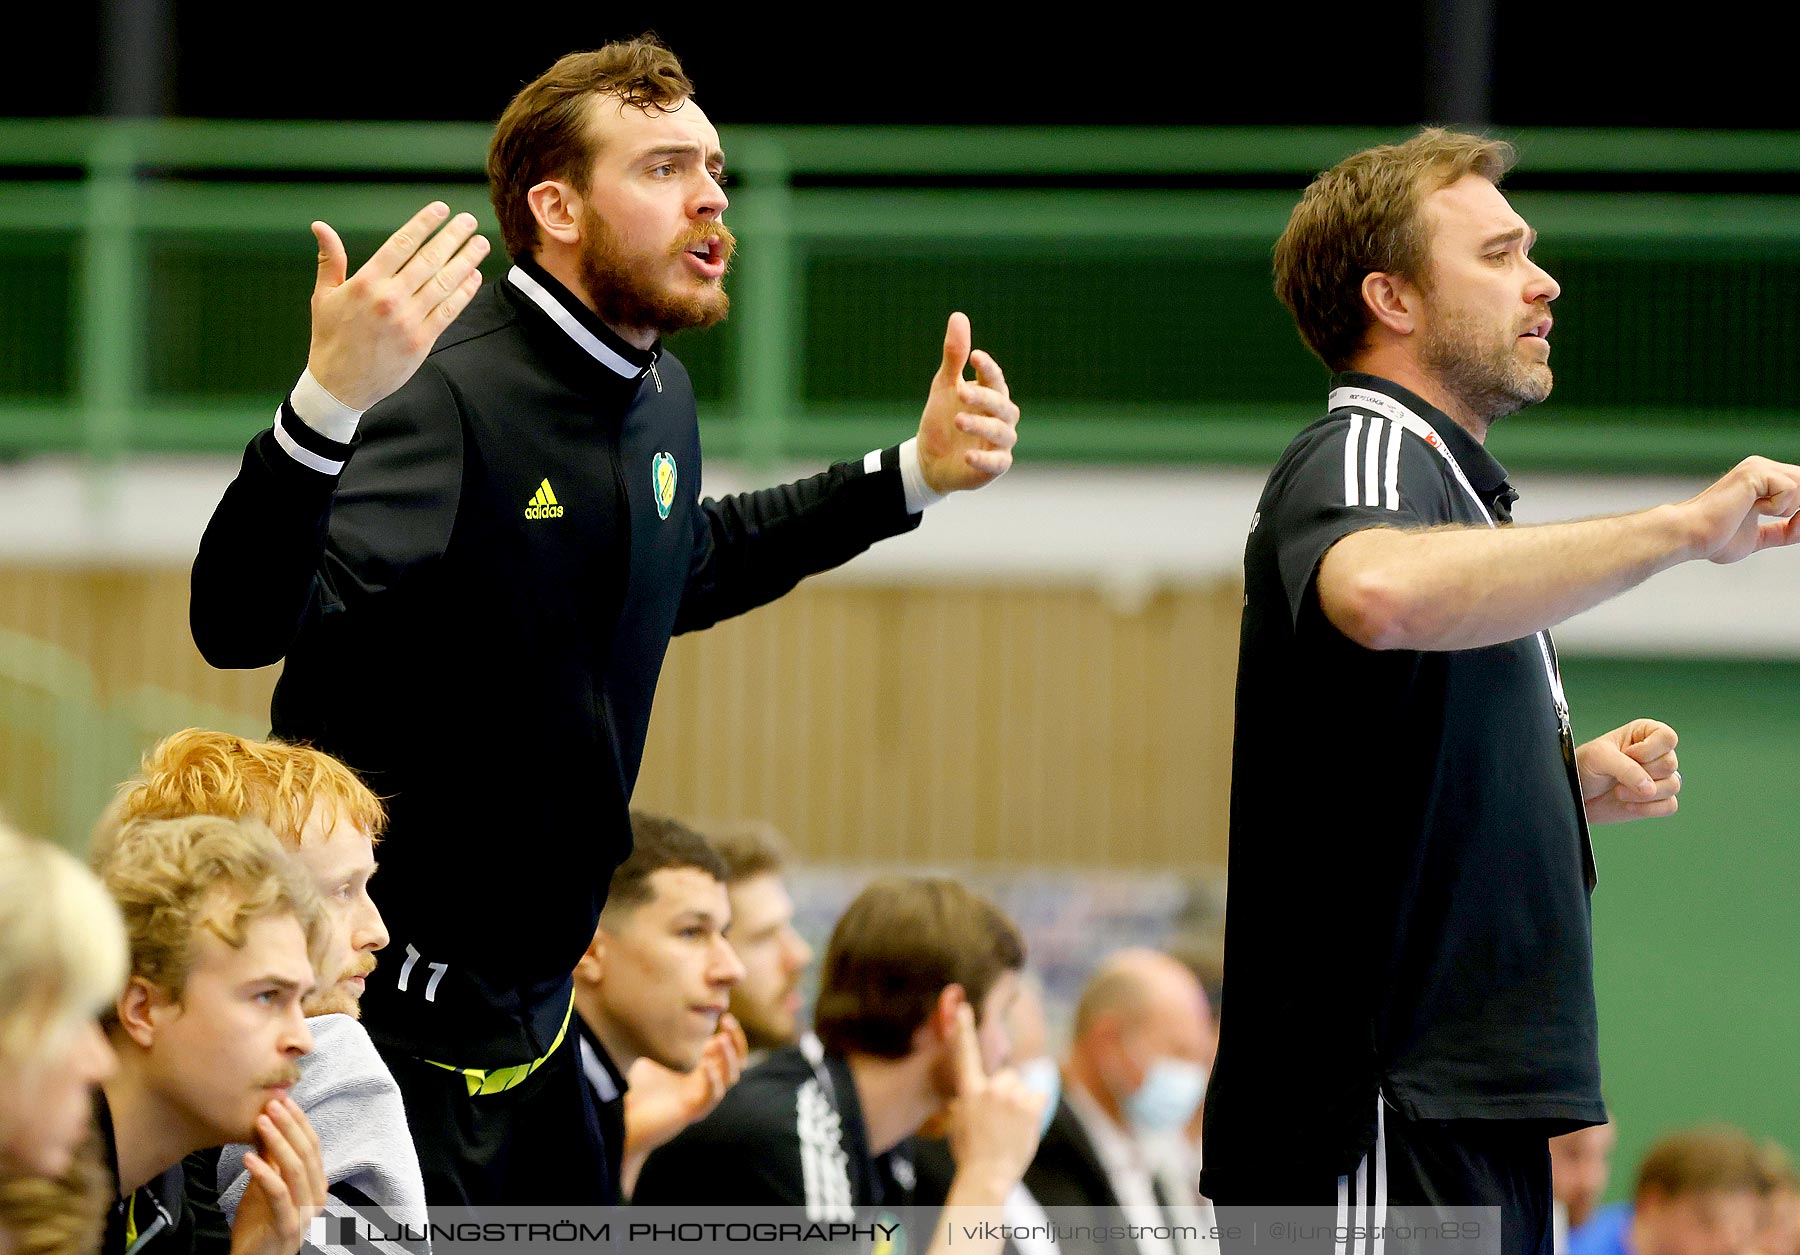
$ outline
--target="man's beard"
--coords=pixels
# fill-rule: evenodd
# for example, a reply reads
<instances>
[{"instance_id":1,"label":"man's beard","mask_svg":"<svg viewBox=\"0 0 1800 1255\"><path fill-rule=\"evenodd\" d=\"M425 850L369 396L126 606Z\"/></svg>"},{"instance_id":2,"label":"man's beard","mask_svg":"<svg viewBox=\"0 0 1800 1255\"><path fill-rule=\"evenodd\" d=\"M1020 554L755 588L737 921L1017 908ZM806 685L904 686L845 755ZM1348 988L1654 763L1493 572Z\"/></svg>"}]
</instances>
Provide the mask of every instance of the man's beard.
<instances>
[{"instance_id":1,"label":"man's beard","mask_svg":"<svg viewBox=\"0 0 1800 1255\"><path fill-rule=\"evenodd\" d=\"M732 1008L732 1012L745 1034L751 1050L775 1050L791 1045L800 1035L797 1017L787 1015L777 1002L777 1009L766 1015L746 998L740 997ZM785 999L791 991L791 987L780 990L777 999Z\"/></svg>"},{"instance_id":2,"label":"man's beard","mask_svg":"<svg viewBox=\"0 0 1800 1255\"><path fill-rule=\"evenodd\" d=\"M328 1014L343 1014L359 1020L361 1015L360 996L344 985L346 980L354 976L367 977L375 969L376 961L373 955L363 955L338 977L330 986L319 990L305 1001L302 1009L307 1018Z\"/></svg>"},{"instance_id":3,"label":"man's beard","mask_svg":"<svg viewBox=\"0 0 1800 1255\"><path fill-rule=\"evenodd\" d=\"M947 1052L933 1061L926 1074L926 1083L936 1103L933 1111L912 1134L916 1136L934 1140L946 1138L950 1136L952 1107L958 1096L959 1078L957 1062L953 1053Z\"/></svg>"},{"instance_id":4,"label":"man's beard","mask_svg":"<svg viewBox=\"0 0 1800 1255\"><path fill-rule=\"evenodd\" d=\"M1551 392L1554 377L1547 362L1527 362L1519 356L1516 337L1496 346L1490 343L1492 332L1469 316L1453 315L1433 326L1423 346L1423 365L1441 381L1446 390L1486 424L1544 400Z\"/></svg>"},{"instance_id":5,"label":"man's beard","mask_svg":"<svg viewBox=\"0 0 1800 1255\"><path fill-rule=\"evenodd\" d=\"M670 290L666 282L659 283L656 274L667 268L667 262L708 237L718 237L728 267L736 239L721 221L702 222L673 244L669 252L661 257L634 257L626 253L615 234L590 205L583 209L583 244L579 264L583 282L601 320L611 327L652 331L660 335L713 326L728 316L729 298L721 281L685 285L679 290Z\"/></svg>"}]
</instances>

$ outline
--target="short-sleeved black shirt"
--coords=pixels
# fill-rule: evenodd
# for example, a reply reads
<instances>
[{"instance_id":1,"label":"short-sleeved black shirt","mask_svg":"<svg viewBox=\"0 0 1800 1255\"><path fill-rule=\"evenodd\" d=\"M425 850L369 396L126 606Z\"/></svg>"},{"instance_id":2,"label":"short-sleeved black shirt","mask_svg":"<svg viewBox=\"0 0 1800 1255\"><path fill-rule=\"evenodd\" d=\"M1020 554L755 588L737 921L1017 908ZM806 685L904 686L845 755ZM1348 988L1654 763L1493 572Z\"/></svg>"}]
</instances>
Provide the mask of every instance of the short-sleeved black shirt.
<instances>
[{"instance_id":1,"label":"short-sleeved black shirt","mask_svg":"<svg viewBox=\"0 0 1800 1255\"><path fill-rule=\"evenodd\" d=\"M1335 630L1320 609L1314 576L1328 548L1348 534L1372 527L1509 524L1514 493L1499 462L1448 417L1393 383L1362 374L1334 379L1330 414L1295 437L1269 477L1247 540L1233 763L1225 981L1220 1048L1205 1110L1206 1192L1231 1201L1238 1185L1303 1172L1350 1172L1373 1140L1378 1093L1410 1120L1517 1119L1571 1127L1602 1121L1589 907L1593 863L1548 633L1480 649L1434 652L1366 650Z\"/></svg>"},{"instance_id":2,"label":"short-sleeved black shirt","mask_svg":"<svg viewBox=\"0 0 1800 1255\"><path fill-rule=\"evenodd\" d=\"M743 1075L713 1111L650 1154L639 1176L632 1203L649 1206L723 1205L804 1207L809 1220L849 1220L857 1207L910 1207L915 1180L910 1138L878 1156L871 1153L865 1120L852 1072L843 1057L827 1053L809 1033L794 1046L775 1051Z\"/></svg>"}]
</instances>

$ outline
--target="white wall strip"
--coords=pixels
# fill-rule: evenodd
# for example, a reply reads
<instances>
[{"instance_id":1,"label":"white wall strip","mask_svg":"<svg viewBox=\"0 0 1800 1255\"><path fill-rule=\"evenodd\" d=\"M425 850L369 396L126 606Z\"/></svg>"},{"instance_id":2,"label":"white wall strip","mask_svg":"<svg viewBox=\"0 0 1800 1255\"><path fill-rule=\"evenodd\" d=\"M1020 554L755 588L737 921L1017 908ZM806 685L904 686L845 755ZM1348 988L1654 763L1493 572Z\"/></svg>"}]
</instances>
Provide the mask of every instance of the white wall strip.
<instances>
[{"instance_id":1,"label":"white wall strip","mask_svg":"<svg viewBox=\"0 0 1800 1255\"><path fill-rule=\"evenodd\" d=\"M1241 576L1244 545L1267 471L1247 469L1173 470L1047 466L1029 461L1029 434L1025 434L1017 467L994 485L940 502L916 531L880 544L826 579L885 586L929 582L1085 585L1099 589L1121 614L1147 608L1158 590ZM238 469L233 457L143 457L109 469L51 456L0 467L0 561L189 564L213 509ZM1705 655L1800 658L1800 548L1762 554L1728 567L1694 562L1672 569L1556 630L1564 654ZM1527 475L1516 481L1525 493L1514 513L1521 524L1618 513L1687 498L1706 485L1703 479L1616 479ZM794 465L751 476L730 463L708 462L702 492L716 496L815 473L818 465ZM905 435L908 421L897 415L895 435Z\"/></svg>"}]
</instances>

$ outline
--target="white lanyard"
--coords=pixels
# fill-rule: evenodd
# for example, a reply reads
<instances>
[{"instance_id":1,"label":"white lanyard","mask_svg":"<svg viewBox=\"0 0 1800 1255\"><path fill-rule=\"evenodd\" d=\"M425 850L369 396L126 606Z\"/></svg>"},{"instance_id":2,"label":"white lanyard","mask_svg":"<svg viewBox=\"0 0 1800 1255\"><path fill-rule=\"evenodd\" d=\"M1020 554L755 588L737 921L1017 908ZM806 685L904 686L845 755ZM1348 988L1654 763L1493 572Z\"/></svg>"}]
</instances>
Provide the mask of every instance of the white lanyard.
<instances>
[{"instance_id":1,"label":"white lanyard","mask_svg":"<svg viewBox=\"0 0 1800 1255\"><path fill-rule=\"evenodd\" d=\"M1339 386L1331 391L1328 398L1328 409L1361 408L1371 410L1393 421L1397 427L1411 431L1440 455L1490 528L1497 526L1486 504L1473 487L1454 456L1432 426L1402 403L1385 394L1367 389ZM1553 703L1564 736L1572 736L1569 709L1547 628L1535 634L1545 668Z\"/></svg>"}]
</instances>

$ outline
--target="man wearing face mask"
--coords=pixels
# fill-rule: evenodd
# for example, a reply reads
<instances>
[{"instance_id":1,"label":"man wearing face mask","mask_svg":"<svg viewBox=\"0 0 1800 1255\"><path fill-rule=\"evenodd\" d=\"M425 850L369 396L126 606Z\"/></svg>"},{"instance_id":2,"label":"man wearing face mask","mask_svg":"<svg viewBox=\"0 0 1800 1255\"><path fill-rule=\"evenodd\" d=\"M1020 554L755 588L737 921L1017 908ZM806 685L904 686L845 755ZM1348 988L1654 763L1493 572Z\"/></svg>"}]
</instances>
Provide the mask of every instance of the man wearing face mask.
<instances>
[{"instance_id":1,"label":"man wearing face mask","mask_svg":"<svg viewBox=\"0 0 1800 1255\"><path fill-rule=\"evenodd\" d=\"M1169 955L1149 949L1127 949L1111 955L1091 977L1079 1001L1060 1101L1024 1183L1043 1207L1116 1208L1128 1224L1153 1228L1196 1219L1170 1210L1194 1204L1191 1182L1169 1179L1167 1146L1185 1127L1203 1098L1211 1051L1210 1012L1202 989L1189 969ZM1105 1248L1109 1255L1190 1255L1184 1245L1141 1229L1138 1239Z\"/></svg>"}]
</instances>

